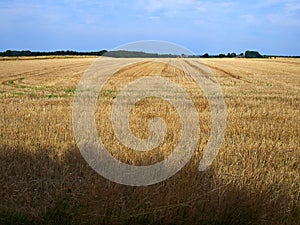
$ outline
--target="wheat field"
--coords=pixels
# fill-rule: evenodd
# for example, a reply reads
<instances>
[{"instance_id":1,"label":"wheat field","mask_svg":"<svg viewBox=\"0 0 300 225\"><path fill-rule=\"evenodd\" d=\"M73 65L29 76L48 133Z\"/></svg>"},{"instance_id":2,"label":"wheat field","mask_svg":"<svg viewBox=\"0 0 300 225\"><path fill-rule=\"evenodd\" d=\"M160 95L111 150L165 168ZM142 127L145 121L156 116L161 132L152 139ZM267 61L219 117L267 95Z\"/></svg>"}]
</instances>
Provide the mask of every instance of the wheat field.
<instances>
[{"instance_id":1,"label":"wheat field","mask_svg":"<svg viewBox=\"0 0 300 225\"><path fill-rule=\"evenodd\" d=\"M0 224L196 224L299 224L300 218L300 125L300 60L284 58L270 59L165 59L161 63L151 59L134 59L138 62L126 67L114 74L99 94L95 115L98 132L110 153L120 161L134 165L149 165L162 160L170 154L178 142L180 130L179 118L173 106L157 98L148 98L140 101L130 113L130 128L137 137L142 138L149 136L147 121L151 118L159 116L166 122L168 130L164 143L153 151L142 153L133 151L122 145L116 137L110 121L110 114L113 102L118 92L130 82L142 76L163 76L181 85L191 97L199 115L201 134L198 146L192 158L186 166L174 176L160 183L144 187L133 187L121 185L107 180L90 168L81 155L75 141L72 124L72 107L77 85L83 74L98 58L88 57L57 58L40 58L4 59L0 61ZM199 67L205 63L216 77L222 89L227 107L227 126L224 141L217 157L206 172L198 172L198 165L209 138L211 127L210 122L211 116L208 101L190 76L179 69L170 65L170 62L180 65L181 61L191 61ZM133 59L117 59L131 62Z\"/></svg>"}]
</instances>

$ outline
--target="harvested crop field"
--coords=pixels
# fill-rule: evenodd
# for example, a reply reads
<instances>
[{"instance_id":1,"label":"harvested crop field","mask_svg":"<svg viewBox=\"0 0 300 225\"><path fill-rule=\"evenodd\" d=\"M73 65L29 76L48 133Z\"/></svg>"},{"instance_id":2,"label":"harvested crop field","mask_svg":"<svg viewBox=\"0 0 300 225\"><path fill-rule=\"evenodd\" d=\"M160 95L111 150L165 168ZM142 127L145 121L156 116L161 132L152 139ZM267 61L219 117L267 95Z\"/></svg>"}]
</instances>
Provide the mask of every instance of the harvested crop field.
<instances>
[{"instance_id":1,"label":"harvested crop field","mask_svg":"<svg viewBox=\"0 0 300 225\"><path fill-rule=\"evenodd\" d=\"M72 108L78 82L84 73L97 58L85 57L61 58L7 59L0 60L0 224L153 224L298 224L300 220L300 113L300 60L283 58L271 59L163 59L160 63L153 59L103 59L105 63L126 61L132 64L119 71L112 77L99 94L95 115L98 132L110 153L121 161L133 165L148 165L162 160L170 154L178 142L180 131L179 117L174 107L159 99L149 98L140 101L131 112L130 119L132 132L139 138L149 137L148 118L159 116L166 122L168 131L163 145L153 151L138 153L121 145L115 136L110 120L110 113L113 102L120 90L128 83L142 76L163 76L177 83L184 88L191 97L199 115L201 135L197 148L188 164L174 176L160 183L144 187L131 187L112 182L104 178L91 169L80 153L75 140L72 123ZM218 155L209 169L203 172L198 172L198 165L209 138L211 127L210 121L211 117L208 101L190 76L170 64L181 66L185 62L199 68L206 63L216 77L222 89L227 107L227 126L224 140Z\"/></svg>"}]
</instances>

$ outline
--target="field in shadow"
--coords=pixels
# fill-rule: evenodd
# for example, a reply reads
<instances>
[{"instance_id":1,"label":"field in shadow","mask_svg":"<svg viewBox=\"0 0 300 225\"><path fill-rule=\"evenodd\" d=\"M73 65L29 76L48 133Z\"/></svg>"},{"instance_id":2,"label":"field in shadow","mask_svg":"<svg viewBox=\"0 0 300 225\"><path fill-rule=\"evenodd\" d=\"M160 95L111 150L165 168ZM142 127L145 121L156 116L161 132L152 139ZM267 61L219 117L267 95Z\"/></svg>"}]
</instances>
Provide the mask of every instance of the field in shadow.
<instances>
[{"instance_id":1,"label":"field in shadow","mask_svg":"<svg viewBox=\"0 0 300 225\"><path fill-rule=\"evenodd\" d=\"M58 154L55 150L44 147L35 152L25 150L20 147L10 148L2 146L0 150L0 182L1 186L0 193L0 224L297 224L300 219L299 199L291 199L291 193L284 183L279 183L262 189L248 185L247 180L241 185L236 183L235 179L231 179L231 182L226 182L219 177L213 168L205 172L197 172L197 164L191 163L173 177L161 183L146 187L128 187L111 182L103 178L91 169L81 156L79 150L74 147L63 154Z\"/></svg>"}]
</instances>

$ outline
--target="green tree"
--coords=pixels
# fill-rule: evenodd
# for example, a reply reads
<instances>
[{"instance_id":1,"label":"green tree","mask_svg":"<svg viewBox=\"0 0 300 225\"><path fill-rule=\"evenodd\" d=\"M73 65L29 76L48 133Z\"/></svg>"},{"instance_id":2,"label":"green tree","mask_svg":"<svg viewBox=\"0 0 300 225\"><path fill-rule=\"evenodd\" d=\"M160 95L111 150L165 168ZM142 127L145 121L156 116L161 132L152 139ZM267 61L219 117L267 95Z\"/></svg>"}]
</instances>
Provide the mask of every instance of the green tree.
<instances>
[{"instance_id":1,"label":"green tree","mask_svg":"<svg viewBox=\"0 0 300 225\"><path fill-rule=\"evenodd\" d=\"M248 58L263 58L263 56L257 51L249 51L249 50L245 52L245 57Z\"/></svg>"}]
</instances>

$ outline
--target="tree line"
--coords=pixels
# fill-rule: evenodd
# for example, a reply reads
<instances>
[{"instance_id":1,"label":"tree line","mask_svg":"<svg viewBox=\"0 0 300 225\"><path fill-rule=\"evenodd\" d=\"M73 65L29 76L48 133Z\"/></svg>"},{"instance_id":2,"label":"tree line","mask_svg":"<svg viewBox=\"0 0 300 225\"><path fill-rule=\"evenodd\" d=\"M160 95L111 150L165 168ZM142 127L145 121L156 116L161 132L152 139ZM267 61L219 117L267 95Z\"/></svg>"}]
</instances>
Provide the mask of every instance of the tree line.
<instances>
[{"instance_id":1,"label":"tree line","mask_svg":"<svg viewBox=\"0 0 300 225\"><path fill-rule=\"evenodd\" d=\"M210 55L207 53L206 53L200 57L203 58L263 58L267 56L263 56L257 51L252 51L248 50L244 53L237 54L233 52L234 53L222 54L224 53L217 55Z\"/></svg>"},{"instance_id":2,"label":"tree line","mask_svg":"<svg viewBox=\"0 0 300 225\"><path fill-rule=\"evenodd\" d=\"M10 57L33 56L103 56L117 58L260 58L281 57L274 55L262 55L257 51L252 51L248 50L244 53L237 54L233 52L233 53L214 55L210 55L206 53L202 55L187 55L183 54L179 55L172 54L168 54L148 53L140 51L127 51L123 50L117 51L109 51L105 50L97 51L85 52L69 51L71 50L63 51L59 51L45 52L24 50L20 51L16 50L8 50L4 52L0 52L0 57ZM288 57L299 58L299 56L281 56L284 57Z\"/></svg>"},{"instance_id":3,"label":"tree line","mask_svg":"<svg viewBox=\"0 0 300 225\"><path fill-rule=\"evenodd\" d=\"M68 55L73 56L79 55L86 56L101 56L107 52L106 50L97 51L91 52L81 52L66 50L68 51L62 51L44 52L34 52L27 50L20 51L16 50L8 50L4 52L0 52L0 56L5 57L12 57L31 56L64 56Z\"/></svg>"},{"instance_id":4,"label":"tree line","mask_svg":"<svg viewBox=\"0 0 300 225\"><path fill-rule=\"evenodd\" d=\"M104 56L108 57L119 58L176 58L180 57L179 55L169 54L168 54L148 53L140 51L130 51L121 50L117 51L110 51L104 54Z\"/></svg>"}]
</instances>

